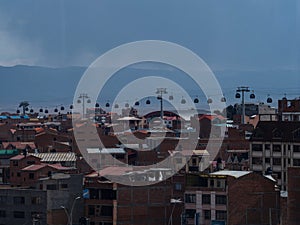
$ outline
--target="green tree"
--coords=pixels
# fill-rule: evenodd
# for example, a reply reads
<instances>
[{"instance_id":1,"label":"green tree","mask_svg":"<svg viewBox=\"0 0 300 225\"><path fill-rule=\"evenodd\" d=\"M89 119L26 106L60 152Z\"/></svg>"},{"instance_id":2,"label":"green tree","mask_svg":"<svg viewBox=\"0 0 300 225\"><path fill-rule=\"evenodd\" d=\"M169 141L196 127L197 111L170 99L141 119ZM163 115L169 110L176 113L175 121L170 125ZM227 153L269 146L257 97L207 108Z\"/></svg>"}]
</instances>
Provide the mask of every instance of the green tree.
<instances>
[{"instance_id":1,"label":"green tree","mask_svg":"<svg viewBox=\"0 0 300 225\"><path fill-rule=\"evenodd\" d=\"M19 108L21 108L22 106L23 115L25 115L25 112L29 110L28 109L29 103L26 101L22 101L21 103L20 101Z\"/></svg>"}]
</instances>

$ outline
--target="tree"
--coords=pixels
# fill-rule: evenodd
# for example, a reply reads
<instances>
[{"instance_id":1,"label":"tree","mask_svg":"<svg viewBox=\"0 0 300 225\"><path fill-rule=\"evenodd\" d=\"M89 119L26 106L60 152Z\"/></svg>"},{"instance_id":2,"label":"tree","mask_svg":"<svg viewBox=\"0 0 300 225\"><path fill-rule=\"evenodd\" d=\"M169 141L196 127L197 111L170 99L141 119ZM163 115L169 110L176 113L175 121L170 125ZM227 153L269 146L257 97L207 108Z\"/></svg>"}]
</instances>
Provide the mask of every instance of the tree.
<instances>
[{"instance_id":1,"label":"tree","mask_svg":"<svg viewBox=\"0 0 300 225\"><path fill-rule=\"evenodd\" d=\"M22 101L21 103L20 101L19 108L22 107L23 113L23 115L25 115L25 111L29 111L28 110L29 103L26 101Z\"/></svg>"}]
</instances>

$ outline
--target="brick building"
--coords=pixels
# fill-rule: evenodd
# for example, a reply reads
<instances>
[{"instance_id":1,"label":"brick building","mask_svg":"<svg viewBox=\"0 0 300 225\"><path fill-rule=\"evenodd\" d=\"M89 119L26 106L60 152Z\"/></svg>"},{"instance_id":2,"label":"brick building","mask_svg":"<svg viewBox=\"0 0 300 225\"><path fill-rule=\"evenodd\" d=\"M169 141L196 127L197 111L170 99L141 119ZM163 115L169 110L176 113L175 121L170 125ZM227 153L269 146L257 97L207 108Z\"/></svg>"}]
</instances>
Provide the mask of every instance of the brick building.
<instances>
[{"instance_id":1,"label":"brick building","mask_svg":"<svg viewBox=\"0 0 300 225\"><path fill-rule=\"evenodd\" d=\"M287 182L288 187L286 208L287 212L286 219L286 224L289 225L298 225L300 220L300 216L299 211L300 213L300 207L299 203L300 199L300 167L289 167L288 170L288 184Z\"/></svg>"},{"instance_id":2,"label":"brick building","mask_svg":"<svg viewBox=\"0 0 300 225\"><path fill-rule=\"evenodd\" d=\"M140 225L149 224L161 225L170 224L170 220L174 224L180 225L180 215L182 211L183 204L179 203L172 203L172 199L183 199L184 183L184 175L177 175L171 178L152 185L142 186L128 186L111 182L101 175L102 174L117 176L124 174L127 168L117 168L111 167L100 171L100 174L94 173L86 176L85 181L85 189L88 190L89 195L85 200L85 215L90 221L90 225L99 225L136 224ZM153 170L153 172L159 172L159 170ZM140 176L144 176L141 172Z\"/></svg>"},{"instance_id":3,"label":"brick building","mask_svg":"<svg viewBox=\"0 0 300 225\"><path fill-rule=\"evenodd\" d=\"M285 98L278 100L278 112L281 120L284 121L300 121L300 98L291 100L289 100Z\"/></svg>"},{"instance_id":4,"label":"brick building","mask_svg":"<svg viewBox=\"0 0 300 225\"><path fill-rule=\"evenodd\" d=\"M10 158L10 176L9 183L13 186L24 186L33 187L38 179L48 177L55 172L62 172L73 173L75 172L74 168L70 167L65 167L60 164L52 164L42 163L40 158L33 155L18 155Z\"/></svg>"},{"instance_id":5,"label":"brick building","mask_svg":"<svg viewBox=\"0 0 300 225\"><path fill-rule=\"evenodd\" d=\"M184 220L186 225L194 224L195 216L200 214L199 221L199 225L210 225L212 221L217 221L232 225L244 225L248 224L257 225L268 224L277 225L279 221L279 191L275 189L275 180L269 176L264 176L248 171L228 171L224 170L208 174L188 174L184 201L185 199L185 218Z\"/></svg>"}]
</instances>

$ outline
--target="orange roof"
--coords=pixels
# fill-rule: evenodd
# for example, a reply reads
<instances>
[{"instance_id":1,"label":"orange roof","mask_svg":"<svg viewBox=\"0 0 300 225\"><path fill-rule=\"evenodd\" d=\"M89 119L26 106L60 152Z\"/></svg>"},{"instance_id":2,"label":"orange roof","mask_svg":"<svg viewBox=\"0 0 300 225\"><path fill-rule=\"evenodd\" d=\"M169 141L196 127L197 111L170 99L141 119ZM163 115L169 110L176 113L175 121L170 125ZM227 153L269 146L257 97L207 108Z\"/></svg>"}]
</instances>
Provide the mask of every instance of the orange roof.
<instances>
[{"instance_id":1,"label":"orange roof","mask_svg":"<svg viewBox=\"0 0 300 225\"><path fill-rule=\"evenodd\" d=\"M220 115L209 115L205 114L207 115L203 115L199 117L199 121L203 119L206 119L213 120L217 118L221 120L225 120L226 118Z\"/></svg>"},{"instance_id":2,"label":"orange roof","mask_svg":"<svg viewBox=\"0 0 300 225\"><path fill-rule=\"evenodd\" d=\"M30 165L22 169L22 171L36 171L41 169L47 166L47 164L32 164L34 165Z\"/></svg>"},{"instance_id":3,"label":"orange roof","mask_svg":"<svg viewBox=\"0 0 300 225\"><path fill-rule=\"evenodd\" d=\"M14 146L17 149L25 149L28 145L31 149L35 149L36 147L34 143L35 142L2 142L2 144L5 149L10 145Z\"/></svg>"},{"instance_id":4,"label":"orange roof","mask_svg":"<svg viewBox=\"0 0 300 225\"><path fill-rule=\"evenodd\" d=\"M66 167L65 167L60 164L46 164L43 163L39 164L34 164L26 167L21 170L24 171L36 171L46 167L50 167L55 169L58 170L71 170L74 168Z\"/></svg>"},{"instance_id":5,"label":"orange roof","mask_svg":"<svg viewBox=\"0 0 300 225\"><path fill-rule=\"evenodd\" d=\"M44 129L40 127L33 129L37 132L35 133L40 133L44 131Z\"/></svg>"},{"instance_id":6,"label":"orange roof","mask_svg":"<svg viewBox=\"0 0 300 225\"><path fill-rule=\"evenodd\" d=\"M12 160L20 160L26 157L24 155L20 154L21 155L17 155L9 159ZM41 158L32 155L28 155L26 156L27 158L30 157L34 157L39 159Z\"/></svg>"}]
</instances>

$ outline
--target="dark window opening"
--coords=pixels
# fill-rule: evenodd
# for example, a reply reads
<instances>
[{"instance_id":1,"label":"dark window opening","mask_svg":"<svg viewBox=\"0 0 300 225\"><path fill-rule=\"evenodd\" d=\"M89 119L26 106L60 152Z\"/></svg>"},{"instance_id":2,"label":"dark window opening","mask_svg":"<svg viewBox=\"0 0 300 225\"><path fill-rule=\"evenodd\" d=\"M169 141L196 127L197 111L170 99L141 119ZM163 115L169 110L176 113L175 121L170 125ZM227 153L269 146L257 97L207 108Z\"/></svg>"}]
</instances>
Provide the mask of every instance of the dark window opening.
<instances>
[{"instance_id":1,"label":"dark window opening","mask_svg":"<svg viewBox=\"0 0 300 225\"><path fill-rule=\"evenodd\" d=\"M185 202L188 203L196 203L196 194L185 194Z\"/></svg>"},{"instance_id":2,"label":"dark window opening","mask_svg":"<svg viewBox=\"0 0 300 225\"><path fill-rule=\"evenodd\" d=\"M202 204L211 204L211 198L210 194L203 194L202 197Z\"/></svg>"},{"instance_id":3,"label":"dark window opening","mask_svg":"<svg viewBox=\"0 0 300 225\"><path fill-rule=\"evenodd\" d=\"M13 214L14 218L25 218L25 212L21 211L14 211Z\"/></svg>"},{"instance_id":4,"label":"dark window opening","mask_svg":"<svg viewBox=\"0 0 300 225\"><path fill-rule=\"evenodd\" d=\"M25 204L25 197L14 197L13 199L13 203L16 204Z\"/></svg>"},{"instance_id":5,"label":"dark window opening","mask_svg":"<svg viewBox=\"0 0 300 225\"><path fill-rule=\"evenodd\" d=\"M227 201L227 197L224 195L216 195L215 203L218 205L226 205Z\"/></svg>"},{"instance_id":6,"label":"dark window opening","mask_svg":"<svg viewBox=\"0 0 300 225\"><path fill-rule=\"evenodd\" d=\"M210 220L211 218L211 211L209 210L204 210L204 219L206 220Z\"/></svg>"}]
</instances>

